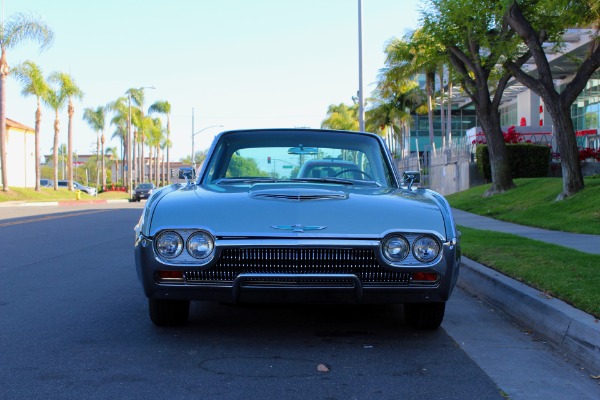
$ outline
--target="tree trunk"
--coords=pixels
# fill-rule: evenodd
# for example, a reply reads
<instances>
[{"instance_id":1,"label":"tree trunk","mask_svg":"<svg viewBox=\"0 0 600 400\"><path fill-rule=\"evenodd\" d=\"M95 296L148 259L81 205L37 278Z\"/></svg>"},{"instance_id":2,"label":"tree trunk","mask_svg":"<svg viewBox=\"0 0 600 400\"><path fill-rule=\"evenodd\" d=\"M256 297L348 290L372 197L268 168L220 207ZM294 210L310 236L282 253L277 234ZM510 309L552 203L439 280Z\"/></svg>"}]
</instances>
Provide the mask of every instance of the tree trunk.
<instances>
[{"instance_id":1,"label":"tree trunk","mask_svg":"<svg viewBox=\"0 0 600 400\"><path fill-rule=\"evenodd\" d=\"M104 133L102 133L101 138L101 165L102 185L102 190L106 190L106 180L105 161L105 153L104 149L105 139Z\"/></svg>"},{"instance_id":2,"label":"tree trunk","mask_svg":"<svg viewBox=\"0 0 600 400\"><path fill-rule=\"evenodd\" d=\"M53 150L54 178L54 190L58 190L58 158L59 138L60 124L58 114L58 110L56 110L54 125L54 146Z\"/></svg>"},{"instance_id":3,"label":"tree trunk","mask_svg":"<svg viewBox=\"0 0 600 400\"><path fill-rule=\"evenodd\" d=\"M435 72L427 72L426 75L427 99L428 103L428 110L429 132L429 138L431 147L433 152L434 142L434 137L433 114L433 89L435 77Z\"/></svg>"},{"instance_id":4,"label":"tree trunk","mask_svg":"<svg viewBox=\"0 0 600 400\"><path fill-rule=\"evenodd\" d=\"M74 108L71 100L69 97L68 112L68 137L67 160L67 171L68 187L70 191L74 191L73 184L73 154L72 123L74 112Z\"/></svg>"},{"instance_id":5,"label":"tree trunk","mask_svg":"<svg viewBox=\"0 0 600 400\"><path fill-rule=\"evenodd\" d=\"M40 136L41 112L40 97L37 97L37 109L35 115L35 140L34 138L35 146L35 176L36 180L35 185L35 191L41 191L40 186L41 171L40 164Z\"/></svg>"},{"instance_id":6,"label":"tree trunk","mask_svg":"<svg viewBox=\"0 0 600 400\"><path fill-rule=\"evenodd\" d=\"M552 118L559 152L560 153L563 187L562 194L561 192L555 200L561 200L578 192L584 188L584 182L579 159L579 152L577 144L575 132L570 113L570 106L560 106L560 102L552 102L546 103L546 107Z\"/></svg>"},{"instance_id":7,"label":"tree trunk","mask_svg":"<svg viewBox=\"0 0 600 400\"><path fill-rule=\"evenodd\" d=\"M6 59L4 46L3 45L0 61L0 166L2 179L3 189L4 192L9 192L7 172L7 141L6 118L6 91L5 87L9 69Z\"/></svg>"},{"instance_id":8,"label":"tree trunk","mask_svg":"<svg viewBox=\"0 0 600 400\"><path fill-rule=\"evenodd\" d=\"M131 164L130 162L131 167L130 176L131 176L132 186L135 187L136 185L135 183L137 179L138 171L137 161L136 157L137 139L137 131L133 131L133 141L134 142L130 143L132 147ZM129 156L129 151L128 153L128 158Z\"/></svg>"},{"instance_id":9,"label":"tree trunk","mask_svg":"<svg viewBox=\"0 0 600 400\"><path fill-rule=\"evenodd\" d=\"M484 131L488 148L491 169L492 185L483 196L488 197L511 189L515 187L512 177L512 172L510 169L506 147L501 129L498 112L491 112L489 107L483 107L483 109L478 111L478 115L482 127Z\"/></svg>"}]
</instances>

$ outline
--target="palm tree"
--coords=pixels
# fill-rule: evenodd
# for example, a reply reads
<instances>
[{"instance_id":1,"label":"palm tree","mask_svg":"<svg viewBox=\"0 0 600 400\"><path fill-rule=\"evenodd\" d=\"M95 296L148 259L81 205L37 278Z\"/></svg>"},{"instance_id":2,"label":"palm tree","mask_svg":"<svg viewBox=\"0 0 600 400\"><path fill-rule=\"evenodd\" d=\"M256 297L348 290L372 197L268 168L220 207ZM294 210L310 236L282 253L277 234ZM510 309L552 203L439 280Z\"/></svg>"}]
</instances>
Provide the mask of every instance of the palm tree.
<instances>
[{"instance_id":1,"label":"palm tree","mask_svg":"<svg viewBox=\"0 0 600 400\"><path fill-rule=\"evenodd\" d=\"M72 122L74 113L73 98L81 99L83 97L83 93L69 74L62 72L54 72L49 76L49 81L59 84L61 93L64 98L68 100L68 143L67 147L68 157L68 163L67 167L68 177L68 186L69 190L73 191L73 140L72 136L73 136Z\"/></svg>"},{"instance_id":2,"label":"palm tree","mask_svg":"<svg viewBox=\"0 0 600 400\"><path fill-rule=\"evenodd\" d=\"M58 190L58 166L57 164L58 156L60 124L59 117L59 113L64 107L66 98L63 95L61 91L53 87L49 87L48 90L43 98L44 103L49 107L54 110L55 114L54 127L53 156L54 164L54 190Z\"/></svg>"},{"instance_id":3,"label":"palm tree","mask_svg":"<svg viewBox=\"0 0 600 400\"><path fill-rule=\"evenodd\" d=\"M145 138L144 121L144 113L143 109L144 105L144 87L140 88L131 88L126 91L135 105L137 106L138 110L132 110L132 122L137 128L137 135L134 133L140 146L138 165L139 165L138 183L144 180L145 171L144 168L144 142ZM135 161L135 155L132 159ZM134 154L135 152L135 145L134 147Z\"/></svg>"},{"instance_id":4,"label":"palm tree","mask_svg":"<svg viewBox=\"0 0 600 400\"><path fill-rule=\"evenodd\" d=\"M102 183L102 188L104 188L106 184L106 180L104 158L104 154L103 145L105 141L104 135L105 123L105 115L106 107L102 106L98 106L95 110L89 107L84 109L83 118L97 134L97 143L96 156L97 168L101 157L102 159L101 169ZM97 177L96 186L98 187L100 184ZM102 143L102 149L100 148Z\"/></svg>"},{"instance_id":5,"label":"palm tree","mask_svg":"<svg viewBox=\"0 0 600 400\"><path fill-rule=\"evenodd\" d=\"M106 111L112 111L114 114L110 122L111 125L115 126L115 130L112 135L111 139L119 138L121 145L122 165L125 166L126 162L124 155L125 153L130 154L129 149L130 149L129 144L126 143L127 139L128 122L129 114L128 99L125 97L121 97L116 100L107 104ZM121 179L124 187L126 185L124 176L125 168L123 167Z\"/></svg>"},{"instance_id":6,"label":"palm tree","mask_svg":"<svg viewBox=\"0 0 600 400\"><path fill-rule=\"evenodd\" d=\"M110 156L110 160L107 164L108 167L111 167L113 162L115 163L116 167L116 177L118 181L119 171L119 163L117 147L115 146L111 146L113 147L107 147L104 152L106 156ZM111 181L115 184L115 180L114 177L111 177Z\"/></svg>"},{"instance_id":7,"label":"palm tree","mask_svg":"<svg viewBox=\"0 0 600 400\"><path fill-rule=\"evenodd\" d=\"M48 85L40 68L32 61L28 60L17 66L12 72L22 84L22 95L26 97L32 95L36 97L37 103L37 108L35 114L35 190L40 192L40 177L41 179L40 162L41 153L40 150L40 134L41 112L41 100L46 94L48 90Z\"/></svg>"},{"instance_id":8,"label":"palm tree","mask_svg":"<svg viewBox=\"0 0 600 400\"><path fill-rule=\"evenodd\" d=\"M167 164L167 171L170 171L170 149L171 145L170 136L170 120L171 106L168 101L157 101L151 105L148 111L149 114L154 113L154 112L166 115L167 119L166 136L166 143L165 141ZM170 183L170 174L167 174L166 181L167 179L167 184Z\"/></svg>"},{"instance_id":9,"label":"palm tree","mask_svg":"<svg viewBox=\"0 0 600 400\"><path fill-rule=\"evenodd\" d=\"M159 171L160 163L159 165L160 153L161 145L164 143L165 131L162 126L162 122L159 117L151 120L153 124L148 124L150 125L148 141L148 145L150 149L150 153L149 157L150 161L150 170L152 174L152 149L155 148L156 150L156 158L154 175L156 180L156 186L159 186L160 175ZM152 181L152 178L149 180Z\"/></svg>"},{"instance_id":10,"label":"palm tree","mask_svg":"<svg viewBox=\"0 0 600 400\"><path fill-rule=\"evenodd\" d=\"M0 164L3 191L9 192L6 155L7 149L6 116L6 83L7 77L10 71L6 56L7 50L13 48L26 39L31 39L40 43L41 50L49 47L52 42L53 36L53 32L45 23L40 20L24 14L15 14L0 24L0 47L1 51L0 64Z\"/></svg>"},{"instance_id":11,"label":"palm tree","mask_svg":"<svg viewBox=\"0 0 600 400\"><path fill-rule=\"evenodd\" d=\"M427 34L422 29L413 32L412 34L404 39L393 38L388 44L385 51L386 55L385 68L382 70L384 75L389 75L389 79L412 79L416 74L423 73L425 76L425 88L427 95L427 108L429 123L429 135L430 143L433 147L434 141L433 114L434 108L435 78L436 72L444 62L446 60L443 47L436 43L431 36Z\"/></svg>"}]
</instances>

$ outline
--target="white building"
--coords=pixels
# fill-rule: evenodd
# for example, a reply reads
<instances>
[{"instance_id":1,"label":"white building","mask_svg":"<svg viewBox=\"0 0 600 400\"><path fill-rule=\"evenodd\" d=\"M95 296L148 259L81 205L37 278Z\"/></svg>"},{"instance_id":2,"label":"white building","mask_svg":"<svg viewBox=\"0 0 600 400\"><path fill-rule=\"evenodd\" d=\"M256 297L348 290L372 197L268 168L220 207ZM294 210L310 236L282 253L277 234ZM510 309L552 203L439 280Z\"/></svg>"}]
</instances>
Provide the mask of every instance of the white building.
<instances>
[{"instance_id":1,"label":"white building","mask_svg":"<svg viewBox=\"0 0 600 400\"><path fill-rule=\"evenodd\" d=\"M7 145L6 151L7 161L7 178L9 186L18 187L35 188L35 167L36 163L35 154L35 132L34 128L29 127L16 121L6 118L6 123ZM3 185L2 176L0 173L0 185Z\"/></svg>"}]
</instances>

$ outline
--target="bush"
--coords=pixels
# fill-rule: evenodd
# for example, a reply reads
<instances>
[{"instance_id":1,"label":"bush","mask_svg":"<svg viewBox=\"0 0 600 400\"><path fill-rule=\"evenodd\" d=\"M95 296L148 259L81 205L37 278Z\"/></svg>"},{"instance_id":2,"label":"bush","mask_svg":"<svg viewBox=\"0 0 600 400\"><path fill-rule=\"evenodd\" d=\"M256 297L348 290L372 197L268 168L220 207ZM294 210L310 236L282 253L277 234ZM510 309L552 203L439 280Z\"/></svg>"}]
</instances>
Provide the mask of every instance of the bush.
<instances>
[{"instance_id":1,"label":"bush","mask_svg":"<svg viewBox=\"0 0 600 400\"><path fill-rule=\"evenodd\" d=\"M525 143L518 143L516 144L507 144L507 152L513 178L522 178L547 177L551 158L551 148L548 146L536 145ZM478 145L476 151L478 169L484 179L491 182L491 168L489 158L488 145Z\"/></svg>"}]
</instances>

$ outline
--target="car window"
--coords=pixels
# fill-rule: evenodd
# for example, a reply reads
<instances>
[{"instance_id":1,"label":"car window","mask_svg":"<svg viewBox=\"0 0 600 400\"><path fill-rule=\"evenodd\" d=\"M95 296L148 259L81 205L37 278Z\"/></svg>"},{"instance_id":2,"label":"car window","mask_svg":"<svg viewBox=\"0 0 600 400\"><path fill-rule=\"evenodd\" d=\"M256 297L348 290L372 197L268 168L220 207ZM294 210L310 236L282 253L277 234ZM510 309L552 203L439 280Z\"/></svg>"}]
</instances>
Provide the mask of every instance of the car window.
<instances>
[{"instance_id":1,"label":"car window","mask_svg":"<svg viewBox=\"0 0 600 400\"><path fill-rule=\"evenodd\" d=\"M393 187L393 176L378 140L370 136L320 132L306 132L292 134L288 133L280 134L276 131L252 131L250 132L235 132L222 136L211 154L211 158L207 165L204 182L211 183L239 180L279 180L335 178L344 180L376 182L379 186Z\"/></svg>"},{"instance_id":2,"label":"car window","mask_svg":"<svg viewBox=\"0 0 600 400\"><path fill-rule=\"evenodd\" d=\"M153 187L153 185L151 184L139 184L137 188L138 189L152 189Z\"/></svg>"}]
</instances>

